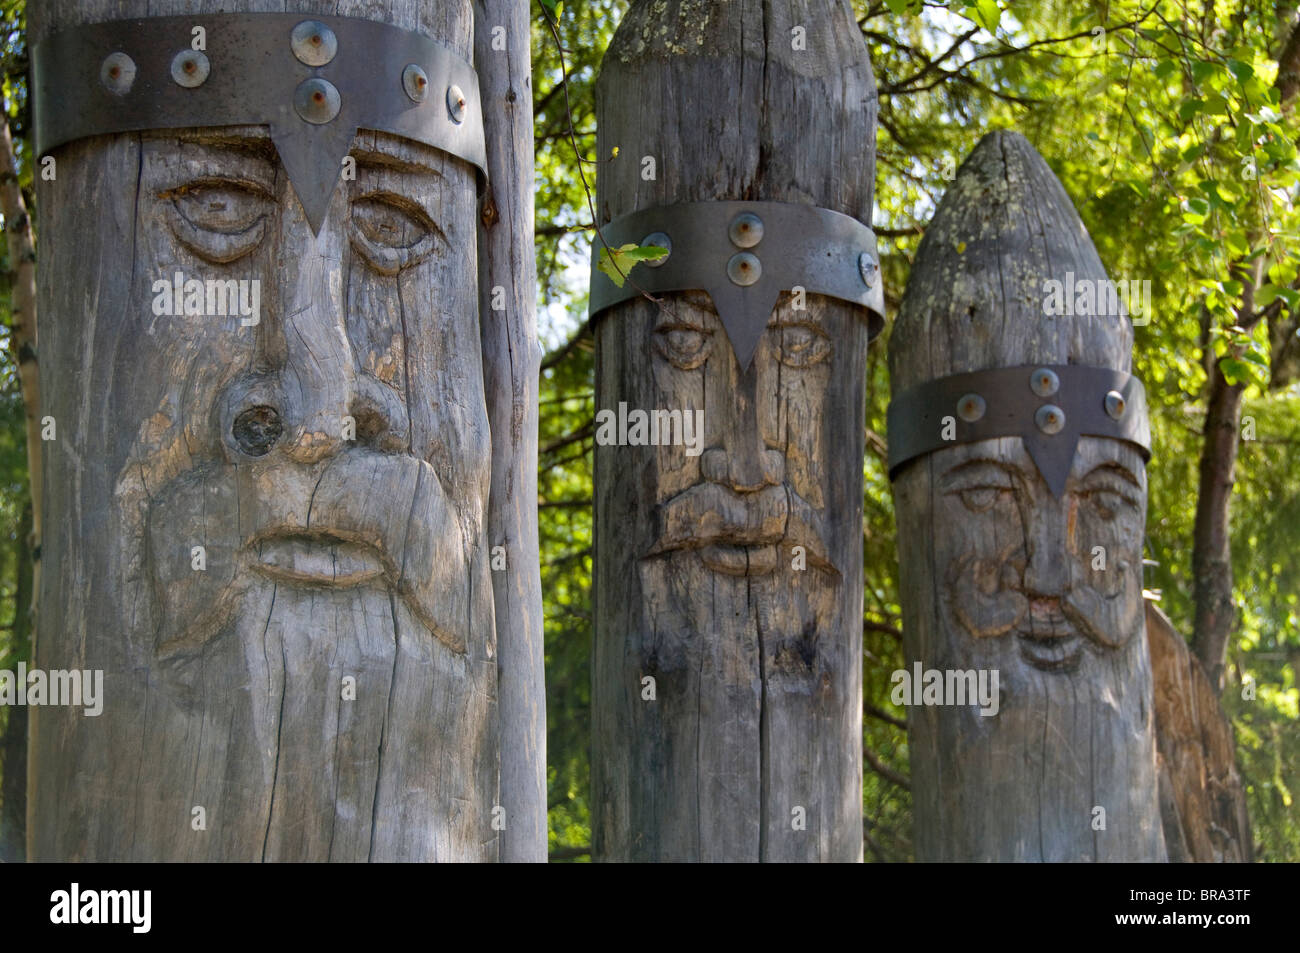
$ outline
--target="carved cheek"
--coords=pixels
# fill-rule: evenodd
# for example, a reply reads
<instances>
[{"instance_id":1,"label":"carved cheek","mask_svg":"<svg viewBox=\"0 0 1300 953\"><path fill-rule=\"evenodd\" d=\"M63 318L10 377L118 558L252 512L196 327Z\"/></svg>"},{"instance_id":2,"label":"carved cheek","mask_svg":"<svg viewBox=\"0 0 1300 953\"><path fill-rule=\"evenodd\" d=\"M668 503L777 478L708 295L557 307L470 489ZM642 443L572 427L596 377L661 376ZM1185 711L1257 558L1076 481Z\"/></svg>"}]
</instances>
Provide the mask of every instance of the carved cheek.
<instances>
[{"instance_id":1,"label":"carved cheek","mask_svg":"<svg viewBox=\"0 0 1300 953\"><path fill-rule=\"evenodd\" d=\"M1133 586L1141 586L1141 526L1137 514L1126 510L1116 513L1113 519L1104 519L1088 501L1076 501L1079 513L1078 532L1072 535L1075 570L1074 585L1088 587L1107 600L1125 596Z\"/></svg>"}]
</instances>

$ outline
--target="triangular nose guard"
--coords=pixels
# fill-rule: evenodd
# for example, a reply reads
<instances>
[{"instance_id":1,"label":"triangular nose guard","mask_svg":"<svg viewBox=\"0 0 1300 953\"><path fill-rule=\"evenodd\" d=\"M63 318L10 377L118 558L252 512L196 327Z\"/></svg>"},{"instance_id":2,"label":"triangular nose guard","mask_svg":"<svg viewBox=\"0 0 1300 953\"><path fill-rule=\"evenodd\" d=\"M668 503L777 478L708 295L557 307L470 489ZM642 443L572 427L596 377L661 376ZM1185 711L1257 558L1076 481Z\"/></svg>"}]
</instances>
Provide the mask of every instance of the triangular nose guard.
<instances>
[{"instance_id":1,"label":"triangular nose guard","mask_svg":"<svg viewBox=\"0 0 1300 953\"><path fill-rule=\"evenodd\" d=\"M472 65L429 37L386 24L353 18L270 13L246 13L161 17L90 24L57 33L33 48L33 76L37 155L86 136L150 130L266 124L313 231L319 232L346 156L358 129L379 131L425 143L473 164L486 182L484 133L477 77ZM198 28L202 28L202 49L195 49Z\"/></svg>"},{"instance_id":2,"label":"triangular nose guard","mask_svg":"<svg viewBox=\"0 0 1300 953\"><path fill-rule=\"evenodd\" d=\"M875 236L870 228L850 216L814 206L772 202L710 201L642 209L602 226L593 246L589 309L591 316L646 292L653 294L701 289L710 295L742 371L748 369L779 294L797 288L866 307L870 339L884 327L884 303ZM639 262L628 271L622 289L597 267L601 250L628 245L664 245L665 239L671 253L659 262Z\"/></svg>"},{"instance_id":3,"label":"triangular nose guard","mask_svg":"<svg viewBox=\"0 0 1300 953\"><path fill-rule=\"evenodd\" d=\"M1018 436L1053 495L1059 499L1063 495L1081 436L1113 438L1136 446L1145 461L1150 459L1150 431L1144 387L1138 378L1119 370L1081 365L1024 365L955 374L926 382L895 395L887 410L888 465L892 481L911 460L948 447L990 439ZM1035 391L1035 381L1051 383Z\"/></svg>"}]
</instances>

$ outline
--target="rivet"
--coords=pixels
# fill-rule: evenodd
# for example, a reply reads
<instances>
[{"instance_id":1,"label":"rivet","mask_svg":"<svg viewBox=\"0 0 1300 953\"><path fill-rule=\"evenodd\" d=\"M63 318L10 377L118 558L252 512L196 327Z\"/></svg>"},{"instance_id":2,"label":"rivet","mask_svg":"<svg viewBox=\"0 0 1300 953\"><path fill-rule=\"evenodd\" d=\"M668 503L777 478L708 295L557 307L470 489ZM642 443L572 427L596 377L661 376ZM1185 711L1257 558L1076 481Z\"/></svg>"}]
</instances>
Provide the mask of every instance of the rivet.
<instances>
[{"instance_id":1,"label":"rivet","mask_svg":"<svg viewBox=\"0 0 1300 953\"><path fill-rule=\"evenodd\" d=\"M758 281L761 276L762 268L759 259L753 254L746 252L742 252L732 256L727 265L727 275L734 284L741 286L749 286Z\"/></svg>"},{"instance_id":2,"label":"rivet","mask_svg":"<svg viewBox=\"0 0 1300 953\"><path fill-rule=\"evenodd\" d=\"M980 395L972 393L962 395L957 404L957 414L965 422L976 422L984 417L986 410L986 402Z\"/></svg>"},{"instance_id":3,"label":"rivet","mask_svg":"<svg viewBox=\"0 0 1300 953\"><path fill-rule=\"evenodd\" d=\"M299 116L307 122L318 125L328 123L338 115L341 105L340 94L333 84L321 78L311 78L300 84L294 94L294 107Z\"/></svg>"},{"instance_id":4,"label":"rivet","mask_svg":"<svg viewBox=\"0 0 1300 953\"><path fill-rule=\"evenodd\" d=\"M464 121L467 111L467 102L463 93L459 86L453 84L448 88L446 97L448 110L453 121L458 124Z\"/></svg>"},{"instance_id":5,"label":"rivet","mask_svg":"<svg viewBox=\"0 0 1300 953\"><path fill-rule=\"evenodd\" d=\"M1123 395L1116 391L1112 390L1105 395L1104 403L1107 414L1114 419L1118 420L1123 415L1126 405Z\"/></svg>"},{"instance_id":6,"label":"rivet","mask_svg":"<svg viewBox=\"0 0 1300 953\"><path fill-rule=\"evenodd\" d=\"M429 83L427 74L422 68L415 64L407 64L402 73L402 83L407 96L416 103L423 103L427 97Z\"/></svg>"},{"instance_id":7,"label":"rivet","mask_svg":"<svg viewBox=\"0 0 1300 953\"><path fill-rule=\"evenodd\" d=\"M729 236L733 244L740 248L750 248L756 245L762 240L764 233L764 226L762 221L757 215L750 213L742 213L734 218L729 227Z\"/></svg>"},{"instance_id":8,"label":"rivet","mask_svg":"<svg viewBox=\"0 0 1300 953\"><path fill-rule=\"evenodd\" d=\"M171 63L171 76L178 85L187 88L195 88L203 84L209 76L210 70L209 60L203 52L187 49L176 54Z\"/></svg>"},{"instance_id":9,"label":"rivet","mask_svg":"<svg viewBox=\"0 0 1300 953\"><path fill-rule=\"evenodd\" d=\"M858 264L860 275L866 287L871 288L874 284L878 267L875 257L872 253L863 251L859 257Z\"/></svg>"},{"instance_id":10,"label":"rivet","mask_svg":"<svg viewBox=\"0 0 1300 953\"><path fill-rule=\"evenodd\" d=\"M1040 397L1047 397L1056 393L1059 389L1059 376L1051 370L1046 368L1040 368L1031 373L1030 382L1031 390Z\"/></svg>"},{"instance_id":11,"label":"rivet","mask_svg":"<svg viewBox=\"0 0 1300 953\"><path fill-rule=\"evenodd\" d=\"M291 48L296 58L304 64L316 67L325 65L331 62L337 53L338 45L337 37L329 27L319 21L305 20L294 26L291 35Z\"/></svg>"},{"instance_id":12,"label":"rivet","mask_svg":"<svg viewBox=\"0 0 1300 953\"><path fill-rule=\"evenodd\" d=\"M130 91L136 75L136 64L127 54L120 52L114 52L105 58L101 66L100 75L100 81L105 88L112 93L122 95Z\"/></svg>"},{"instance_id":13,"label":"rivet","mask_svg":"<svg viewBox=\"0 0 1300 953\"><path fill-rule=\"evenodd\" d=\"M1035 422L1039 429L1046 434L1053 435L1060 432L1065 424L1065 413L1060 407L1050 404L1046 404L1039 407L1035 415Z\"/></svg>"},{"instance_id":14,"label":"rivet","mask_svg":"<svg viewBox=\"0 0 1300 953\"><path fill-rule=\"evenodd\" d=\"M655 260L646 260L641 263L650 268L658 268L667 262L671 254L672 246L671 240L667 234L662 232L654 232L645 236L640 243L641 247L652 246L668 249L669 254Z\"/></svg>"}]
</instances>

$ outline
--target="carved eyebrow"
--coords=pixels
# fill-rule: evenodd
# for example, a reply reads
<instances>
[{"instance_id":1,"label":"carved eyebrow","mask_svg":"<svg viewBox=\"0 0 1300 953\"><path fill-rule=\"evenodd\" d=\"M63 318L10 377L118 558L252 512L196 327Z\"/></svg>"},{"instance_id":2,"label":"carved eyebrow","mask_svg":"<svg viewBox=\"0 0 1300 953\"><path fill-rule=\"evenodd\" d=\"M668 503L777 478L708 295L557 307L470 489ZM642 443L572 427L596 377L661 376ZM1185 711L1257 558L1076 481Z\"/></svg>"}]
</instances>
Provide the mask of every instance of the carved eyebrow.
<instances>
[{"instance_id":1,"label":"carved eyebrow","mask_svg":"<svg viewBox=\"0 0 1300 953\"><path fill-rule=\"evenodd\" d=\"M829 339L829 335L823 326L823 322L808 312L798 312L794 314L774 314L768 323L767 328L805 328Z\"/></svg>"},{"instance_id":2,"label":"carved eyebrow","mask_svg":"<svg viewBox=\"0 0 1300 953\"><path fill-rule=\"evenodd\" d=\"M988 458L978 458L957 464L944 473L941 479L947 485L955 483L965 477L984 475L988 476L990 470L995 471L997 475L1013 480L1021 474L1018 467L1005 461Z\"/></svg>"},{"instance_id":3,"label":"carved eyebrow","mask_svg":"<svg viewBox=\"0 0 1300 953\"><path fill-rule=\"evenodd\" d=\"M200 174L186 180L177 186L160 190L157 194L161 198L178 198L189 192L212 187L231 187L244 190L266 200L275 201L275 195L263 184L243 175L210 175Z\"/></svg>"},{"instance_id":4,"label":"carved eyebrow","mask_svg":"<svg viewBox=\"0 0 1300 953\"><path fill-rule=\"evenodd\" d=\"M374 142L372 148L353 148L348 154L354 158L359 168L434 176L439 178L443 177L440 170L418 161L412 161L409 157L399 156L385 149L382 142Z\"/></svg>"},{"instance_id":5,"label":"carved eyebrow","mask_svg":"<svg viewBox=\"0 0 1300 953\"><path fill-rule=\"evenodd\" d=\"M1096 467L1084 476L1081 482L1090 482L1096 479L1100 479L1107 475L1114 475L1138 489L1142 488L1140 482L1130 469L1117 461L1109 461Z\"/></svg>"}]
</instances>

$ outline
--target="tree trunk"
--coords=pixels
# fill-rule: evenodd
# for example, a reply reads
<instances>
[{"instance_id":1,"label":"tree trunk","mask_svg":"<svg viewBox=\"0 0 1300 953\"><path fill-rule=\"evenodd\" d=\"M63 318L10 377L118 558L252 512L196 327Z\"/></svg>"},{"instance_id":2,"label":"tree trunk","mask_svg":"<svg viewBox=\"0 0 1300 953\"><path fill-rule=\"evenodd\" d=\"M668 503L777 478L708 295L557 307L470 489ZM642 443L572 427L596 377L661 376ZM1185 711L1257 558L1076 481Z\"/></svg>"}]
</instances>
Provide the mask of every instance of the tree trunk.
<instances>
[{"instance_id":1,"label":"tree trunk","mask_svg":"<svg viewBox=\"0 0 1300 953\"><path fill-rule=\"evenodd\" d=\"M1228 641L1236 624L1230 544L1230 507L1240 435L1239 431L1243 386L1228 383L1214 360L1210 369L1210 390L1199 469L1199 482L1193 540L1194 649L1216 690L1221 690Z\"/></svg>"},{"instance_id":2,"label":"tree trunk","mask_svg":"<svg viewBox=\"0 0 1300 953\"><path fill-rule=\"evenodd\" d=\"M45 670L103 671L102 714L71 707L32 707L29 852L33 860L493 860L500 849L499 724L488 505L493 472L480 336L475 172L467 162L421 143L363 129L351 145L356 181L340 180L317 236L263 126L121 134L76 141L55 150L57 180L40 183L43 385L58 435L46 445L46 554L35 664ZM470 0L305 0L292 5L304 15L374 18L432 37L469 61L474 28ZM118 17L226 11L283 11L283 0L51 0L31 9L33 45L61 28ZM178 272L188 280L261 280L261 319L159 314L156 287ZM378 62L397 83L404 63Z\"/></svg>"},{"instance_id":3,"label":"tree trunk","mask_svg":"<svg viewBox=\"0 0 1300 953\"><path fill-rule=\"evenodd\" d=\"M595 454L595 649L593 669L593 855L600 860L714 861L861 860L861 536L864 379L869 332L865 309L809 293L805 310L782 292L749 369L742 371L710 298L701 291L665 294L662 308L642 298L619 305L596 317L596 404L601 410L676 410L703 413L703 439L692 456L681 446L597 446ZM873 198L876 97L867 51L847 6L833 0L737 0L731 3L634 1L604 58L597 94L600 225L632 211L680 202L764 200L817 205L870 222ZM756 252L778 255L782 237L777 236Z\"/></svg>"},{"instance_id":4,"label":"tree trunk","mask_svg":"<svg viewBox=\"0 0 1300 953\"><path fill-rule=\"evenodd\" d=\"M997 709L944 698L912 708L908 720L917 859L925 861L1163 861L1153 724L1151 664L1143 635L1141 558L1146 504L1146 469L1141 454L1128 441L1082 435L1060 496L1051 491L1018 436L1005 436L942 447L902 465L894 479L907 671L982 672L998 691ZM986 136L961 168L926 230L889 344L893 394L949 375L1026 365L1023 398L989 396L986 411L994 420L1008 412L1007 399L1035 400L1028 377L1034 365L1083 365L1129 372L1133 330L1120 312L1046 316L1046 281L1104 282L1106 276L1094 247L1060 183L1023 136L999 131Z\"/></svg>"},{"instance_id":5,"label":"tree trunk","mask_svg":"<svg viewBox=\"0 0 1300 953\"><path fill-rule=\"evenodd\" d=\"M543 624L537 513L537 461L539 346L536 335L536 270L534 236L532 100L528 0L476 0L475 60L484 107L489 186L483 205L480 247L480 303L485 379L493 447L493 467L487 539L505 562L493 564L496 627L498 635L498 686L501 729L501 798L506 825L500 836L502 861L545 862L547 857L546 729Z\"/></svg>"},{"instance_id":6,"label":"tree trunk","mask_svg":"<svg viewBox=\"0 0 1300 953\"><path fill-rule=\"evenodd\" d=\"M31 221L17 174L17 163L7 118L0 116L0 212L4 217L10 265L13 270L11 311L13 324L9 343L19 375L25 413L29 488L33 514L29 533L22 542L27 547L34 584L25 590L29 599L39 591L41 539L41 455L40 422L41 412L40 385L37 361L36 260ZM20 611L30 616L36 611L34 604L18 606Z\"/></svg>"},{"instance_id":7,"label":"tree trunk","mask_svg":"<svg viewBox=\"0 0 1300 953\"><path fill-rule=\"evenodd\" d=\"M7 706L4 732L0 736L0 863L22 862L26 856L26 797L28 717L26 707ZM29 660L31 646L33 561L28 543L32 524L32 509L29 503L22 516L19 537L15 542L15 609L10 651L3 661L5 669L14 670L18 661Z\"/></svg>"}]
</instances>

